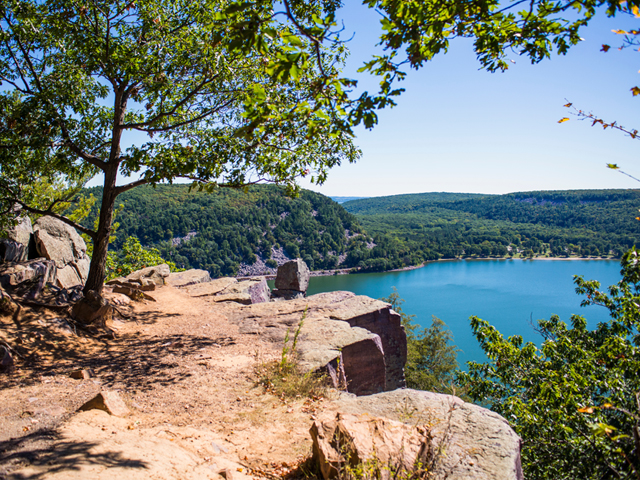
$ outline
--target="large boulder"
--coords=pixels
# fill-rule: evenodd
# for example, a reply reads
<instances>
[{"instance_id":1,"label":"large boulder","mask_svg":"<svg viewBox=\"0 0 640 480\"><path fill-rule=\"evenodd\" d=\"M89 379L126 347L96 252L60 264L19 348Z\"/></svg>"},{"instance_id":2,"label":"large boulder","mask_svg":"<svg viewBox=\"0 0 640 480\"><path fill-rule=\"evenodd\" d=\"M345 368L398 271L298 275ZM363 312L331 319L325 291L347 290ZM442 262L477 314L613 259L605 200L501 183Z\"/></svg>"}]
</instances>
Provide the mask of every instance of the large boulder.
<instances>
[{"instance_id":1,"label":"large boulder","mask_svg":"<svg viewBox=\"0 0 640 480\"><path fill-rule=\"evenodd\" d=\"M6 238L0 239L0 262L16 262L27 261L29 254L29 249L33 228L30 220L28 216L24 216L19 219L17 224L6 232Z\"/></svg>"},{"instance_id":2,"label":"large boulder","mask_svg":"<svg viewBox=\"0 0 640 480\"><path fill-rule=\"evenodd\" d=\"M192 269L181 272L174 272L164 279L168 285L179 288L212 281L208 271L197 269Z\"/></svg>"},{"instance_id":3,"label":"large boulder","mask_svg":"<svg viewBox=\"0 0 640 480\"><path fill-rule=\"evenodd\" d=\"M144 284L147 282L151 282L157 285L165 285L165 278L169 277L170 273L170 267L166 264L161 264L156 266L147 267L137 271L133 272L127 276L127 280Z\"/></svg>"},{"instance_id":4,"label":"large boulder","mask_svg":"<svg viewBox=\"0 0 640 480\"><path fill-rule=\"evenodd\" d=\"M311 429L314 455L325 478L335 477L348 462L367 465L381 470L385 467L406 469L408 479L415 473L419 479L420 468L429 472L429 478L455 480L523 480L520 453L521 441L503 417L491 411L449 395L406 389L398 390L362 397L343 394L314 423Z\"/></svg>"},{"instance_id":5,"label":"large boulder","mask_svg":"<svg viewBox=\"0 0 640 480\"><path fill-rule=\"evenodd\" d=\"M399 365L406 356L406 338L403 327L398 323L387 326L377 325L379 331L393 339L385 338L378 333L354 324L356 319L366 314L377 317L377 324L395 318L389 305L366 297L360 298L349 292L330 292L284 302L261 303L235 309L228 314L229 319L238 325L241 333L258 334L276 343L283 343L287 330L294 331L304 316L304 322L298 340L297 352L300 363L308 371L323 371L328 373L336 387L346 387L347 391L361 395L366 395L405 385L403 365ZM384 345L401 345L403 337L405 346L404 357L390 346L388 352ZM354 298L359 308L354 309ZM355 317L350 317L348 312L352 312ZM387 368L390 362L394 368ZM370 308L366 309L367 301ZM395 376L389 380L389 375Z\"/></svg>"},{"instance_id":6,"label":"large boulder","mask_svg":"<svg viewBox=\"0 0 640 480\"><path fill-rule=\"evenodd\" d=\"M310 271L305 262L301 259L294 259L278 267L275 283L275 289L280 290L306 292L309 283Z\"/></svg>"},{"instance_id":7,"label":"large boulder","mask_svg":"<svg viewBox=\"0 0 640 480\"><path fill-rule=\"evenodd\" d=\"M364 296L353 296L337 304L330 306L328 313L330 318L347 322L354 327L360 327L378 335L381 339L386 361L386 374L387 384L385 390L392 390L406 386L404 375L404 367L406 363L407 351L407 345L406 334L402 325L400 315L391 309L390 304Z\"/></svg>"},{"instance_id":8,"label":"large boulder","mask_svg":"<svg viewBox=\"0 0 640 480\"><path fill-rule=\"evenodd\" d=\"M87 248L84 241L74 228L55 218L48 216L43 216L36 221L34 227L34 235L35 244L38 254L45 258L55 262L57 269L57 285L63 288L67 288L85 283L88 276L91 261L86 253Z\"/></svg>"}]
</instances>

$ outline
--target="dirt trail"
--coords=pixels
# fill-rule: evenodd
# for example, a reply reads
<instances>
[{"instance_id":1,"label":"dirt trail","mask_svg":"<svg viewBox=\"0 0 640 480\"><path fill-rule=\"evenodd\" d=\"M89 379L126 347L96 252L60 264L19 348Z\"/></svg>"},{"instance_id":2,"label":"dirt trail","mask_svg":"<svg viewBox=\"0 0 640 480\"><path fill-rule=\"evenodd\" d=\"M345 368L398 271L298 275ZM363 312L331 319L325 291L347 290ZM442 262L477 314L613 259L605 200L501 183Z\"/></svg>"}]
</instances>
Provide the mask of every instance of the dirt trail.
<instances>
[{"instance_id":1,"label":"dirt trail","mask_svg":"<svg viewBox=\"0 0 640 480\"><path fill-rule=\"evenodd\" d=\"M158 302L132 303L132 315L128 321L114 324L117 334L115 340L80 337L52 328L61 313L24 308L17 320L0 316L0 334L10 343L19 341L26 353L9 374L0 374L0 479L148 479L222 478L219 472L228 468L234 478L275 478L285 474L288 468L310 453L311 444L308 432L313 414L325 408L322 400L311 405L300 399L289 403L266 393L256 384L254 369L257 362L278 357L281 347L254 335L243 335L226 317L236 304L217 304L204 298L192 298L183 290L165 286L151 293ZM75 413L79 407L102 389L117 390L133 413L128 417L118 418L97 410ZM70 371L81 368L92 369L93 378L76 381L68 376Z\"/></svg>"}]
</instances>

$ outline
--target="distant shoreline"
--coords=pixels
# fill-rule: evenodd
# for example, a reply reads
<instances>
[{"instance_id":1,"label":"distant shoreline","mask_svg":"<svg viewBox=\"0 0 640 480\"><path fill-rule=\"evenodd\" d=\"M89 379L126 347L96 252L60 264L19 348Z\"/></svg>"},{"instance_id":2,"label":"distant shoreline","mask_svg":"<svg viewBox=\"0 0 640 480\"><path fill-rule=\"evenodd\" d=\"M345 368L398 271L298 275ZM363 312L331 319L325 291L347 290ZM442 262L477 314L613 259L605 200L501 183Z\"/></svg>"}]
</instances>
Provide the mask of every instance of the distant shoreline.
<instances>
[{"instance_id":1,"label":"distant shoreline","mask_svg":"<svg viewBox=\"0 0 640 480\"><path fill-rule=\"evenodd\" d=\"M484 261L488 260L503 261L511 260L532 261L601 261L605 260L612 261L618 261L620 260L612 257L598 257L594 258L578 257L541 257L523 258L501 257L485 257L481 258L456 258L429 260L420 265L409 266L396 269L388 270L377 272L371 272L353 271L353 268L349 268L329 270L318 270L309 272L311 277L329 276L355 274L396 272L409 271L425 267L428 263L463 261ZM275 280L276 275L257 275L263 277L267 280ZM235 277L239 279L247 279L253 277L244 275L244 276Z\"/></svg>"}]
</instances>

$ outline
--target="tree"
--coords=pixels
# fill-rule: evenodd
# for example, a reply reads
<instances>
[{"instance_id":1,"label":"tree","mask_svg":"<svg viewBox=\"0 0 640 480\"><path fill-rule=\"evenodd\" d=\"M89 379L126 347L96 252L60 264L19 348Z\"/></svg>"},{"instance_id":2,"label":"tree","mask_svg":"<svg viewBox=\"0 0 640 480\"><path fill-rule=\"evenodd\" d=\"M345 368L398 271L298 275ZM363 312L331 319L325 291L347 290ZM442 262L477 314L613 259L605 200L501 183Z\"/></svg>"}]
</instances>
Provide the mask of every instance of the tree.
<instances>
[{"instance_id":1,"label":"tree","mask_svg":"<svg viewBox=\"0 0 640 480\"><path fill-rule=\"evenodd\" d=\"M433 315L431 326L419 330L419 326L414 322L415 316L403 313L402 306L403 302L394 286L392 293L387 297L380 300L390 303L394 311L401 315L403 325L407 335L407 362L405 368L406 383L409 388L450 394L455 393L455 372L458 366L456 358L459 350L456 346L452 344L453 337L450 331L442 320Z\"/></svg>"},{"instance_id":2,"label":"tree","mask_svg":"<svg viewBox=\"0 0 640 480\"><path fill-rule=\"evenodd\" d=\"M0 5L0 163L0 200L4 213L13 212L15 203L29 213L53 215L88 235L94 243L90 271L85 290L102 291L115 200L118 195L137 186L189 178L198 188L233 187L268 181L295 187L294 178L307 175L321 184L330 167L358 158L345 108L349 82L337 76L346 49L335 46L330 49L294 34L286 23L278 20L269 2L247 5L215 0L142 0L120 1L92 0L8 0ZM105 176L98 226L94 232L55 211L60 204L71 201L85 182L98 172ZM332 16L334 2L286 4L288 13L306 21ZM53 179L65 186L51 195L44 206L34 204L34 182ZM116 184L117 174L140 176L124 185ZM246 37L254 24L260 24L261 37ZM315 53L314 61L308 61L308 48Z\"/></svg>"},{"instance_id":3,"label":"tree","mask_svg":"<svg viewBox=\"0 0 640 480\"><path fill-rule=\"evenodd\" d=\"M473 332L489 359L487 363L470 362L468 372L460 372L458 379L472 398L504 416L523 440L522 457L525 477L533 479L563 479L640 478L640 354L640 251L634 248L625 254L622 260L622 280L604 292L597 281L588 281L575 276L576 292L586 296L581 305L601 305L609 310L611 319L590 330L585 319L577 315L572 315L570 327L555 315L549 320L538 320L538 330L545 340L540 348L531 343L523 344L522 337L514 336L506 339L487 322L475 317L470 318Z\"/></svg>"}]
</instances>

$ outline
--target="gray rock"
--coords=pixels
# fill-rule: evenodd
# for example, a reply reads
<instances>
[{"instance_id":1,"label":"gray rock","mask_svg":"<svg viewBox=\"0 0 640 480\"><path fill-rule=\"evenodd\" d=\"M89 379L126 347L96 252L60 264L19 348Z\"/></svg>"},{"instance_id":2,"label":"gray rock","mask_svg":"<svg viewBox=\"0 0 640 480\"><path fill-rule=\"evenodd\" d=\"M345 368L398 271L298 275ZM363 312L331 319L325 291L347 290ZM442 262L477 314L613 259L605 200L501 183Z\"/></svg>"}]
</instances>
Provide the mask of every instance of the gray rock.
<instances>
[{"instance_id":1,"label":"gray rock","mask_svg":"<svg viewBox=\"0 0 640 480\"><path fill-rule=\"evenodd\" d=\"M90 260L86 253L86 244L74 228L53 217L45 216L40 218L35 222L33 235L38 254L55 262L58 269L57 284L62 288L67 288L77 285L83 285L86 281L89 272Z\"/></svg>"},{"instance_id":2,"label":"gray rock","mask_svg":"<svg viewBox=\"0 0 640 480\"><path fill-rule=\"evenodd\" d=\"M294 290L304 292L306 292L309 283L310 273L309 269L305 262L301 259L294 259L278 267L275 283L276 290Z\"/></svg>"},{"instance_id":3,"label":"gray rock","mask_svg":"<svg viewBox=\"0 0 640 480\"><path fill-rule=\"evenodd\" d=\"M57 269L54 261L40 258L19 263L10 263L0 264L0 286L8 290L13 290L28 283L33 284L29 286L28 291L21 293L27 298L32 299L38 297L47 283L55 283L57 278Z\"/></svg>"},{"instance_id":4,"label":"gray rock","mask_svg":"<svg viewBox=\"0 0 640 480\"><path fill-rule=\"evenodd\" d=\"M0 245L0 258L4 257L4 261L11 262L15 262L26 261L28 258L30 240L33 233L33 229L30 218L27 216L20 217L17 224L6 232L6 239L2 239L5 241L13 242L14 245L6 245L6 251L4 255L1 252L2 247Z\"/></svg>"},{"instance_id":5,"label":"gray rock","mask_svg":"<svg viewBox=\"0 0 640 480\"><path fill-rule=\"evenodd\" d=\"M212 281L208 271L197 269L192 269L182 272L172 272L165 280L168 285L179 288Z\"/></svg>"},{"instance_id":6,"label":"gray rock","mask_svg":"<svg viewBox=\"0 0 640 480\"><path fill-rule=\"evenodd\" d=\"M0 239L0 263L7 262L20 262L26 260L28 253L28 248L22 244L13 240L7 239Z\"/></svg>"},{"instance_id":7,"label":"gray rock","mask_svg":"<svg viewBox=\"0 0 640 480\"><path fill-rule=\"evenodd\" d=\"M0 371L6 371L10 369L14 365L14 361L9 349L2 345L0 345Z\"/></svg>"},{"instance_id":8,"label":"gray rock","mask_svg":"<svg viewBox=\"0 0 640 480\"><path fill-rule=\"evenodd\" d=\"M321 468L326 479L330 477L343 453L336 450L335 437L330 437L341 418L335 414L336 410L348 422L343 422L342 437L355 436L354 444L361 461L371 458L372 452L382 453L390 451L384 449L404 445L404 451L398 451L386 458L397 459L404 458L402 452L414 452L414 442L399 443L398 432L403 432L407 441L414 432L398 427L397 422L423 431L415 430L422 438L423 452L431 452L427 458L431 473L435 479L464 480L523 480L520 455L521 440L500 415L473 404L467 403L457 397L408 389L399 389L394 391L360 397L343 394L326 407L327 412L333 412L315 422L312 431L316 458L324 458ZM375 433L371 428L371 419L380 428ZM394 440L387 443L384 438Z\"/></svg>"},{"instance_id":9,"label":"gray rock","mask_svg":"<svg viewBox=\"0 0 640 480\"><path fill-rule=\"evenodd\" d=\"M237 293L248 294L250 299L251 304L268 302L270 299L270 290L264 277L257 278L245 280L230 285L219 294L224 295Z\"/></svg>"},{"instance_id":10,"label":"gray rock","mask_svg":"<svg viewBox=\"0 0 640 480\"><path fill-rule=\"evenodd\" d=\"M136 281L142 283L142 279L147 279L151 281L157 285L165 285L165 280L170 274L170 267L166 264L162 264L155 266L149 267L133 272L127 276L127 280L132 281Z\"/></svg>"},{"instance_id":11,"label":"gray rock","mask_svg":"<svg viewBox=\"0 0 640 480\"><path fill-rule=\"evenodd\" d=\"M387 357L384 348L385 341L381 336L363 328L351 326L348 321L332 319L331 315L350 308L349 301L356 297L352 292L332 292L284 302L272 302L256 304L235 309L227 314L230 320L238 325L241 333L257 334L276 343L283 342L287 329L293 334L304 315L304 323L301 329L297 348L301 365L308 371L322 370L328 373L336 387L346 387L348 391L359 394L370 394L385 390L389 384L404 383L403 370L398 373L395 369L390 372L400 377L391 382L388 381Z\"/></svg>"}]
</instances>

